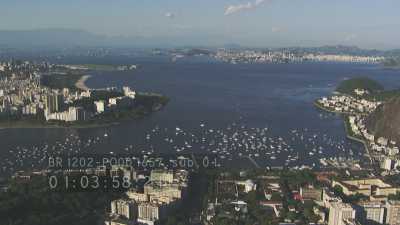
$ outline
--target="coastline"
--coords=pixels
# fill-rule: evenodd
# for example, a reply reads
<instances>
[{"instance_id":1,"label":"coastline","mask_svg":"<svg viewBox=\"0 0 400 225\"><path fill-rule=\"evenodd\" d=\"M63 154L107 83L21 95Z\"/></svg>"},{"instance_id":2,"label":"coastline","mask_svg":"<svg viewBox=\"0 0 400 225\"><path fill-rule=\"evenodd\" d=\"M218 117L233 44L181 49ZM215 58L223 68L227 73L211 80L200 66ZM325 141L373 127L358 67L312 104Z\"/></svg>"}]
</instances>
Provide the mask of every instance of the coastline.
<instances>
[{"instance_id":1,"label":"coastline","mask_svg":"<svg viewBox=\"0 0 400 225\"><path fill-rule=\"evenodd\" d=\"M332 113L336 113L342 115L343 123L344 121L344 126L347 138L356 142L363 144L366 152L367 157L369 158L371 163L373 163L373 159L371 156L369 149L369 147L366 140L352 135L351 128L349 128L347 123L348 119L347 117L353 114L349 113L337 112L327 108L321 105L316 101L314 101L314 106L324 111Z\"/></svg>"},{"instance_id":2,"label":"coastline","mask_svg":"<svg viewBox=\"0 0 400 225\"><path fill-rule=\"evenodd\" d=\"M90 75L83 75L75 84L76 88L86 91L90 89L86 86L86 81L92 76Z\"/></svg>"},{"instance_id":3,"label":"coastline","mask_svg":"<svg viewBox=\"0 0 400 225\"><path fill-rule=\"evenodd\" d=\"M142 119L147 116L155 112L159 111L167 104L168 100L166 97L158 94L152 94L147 93L138 96L141 97L142 107L145 107L146 102L153 104L144 109L137 108L126 111L120 111L116 117L113 113L107 117L103 118L98 118L94 120L86 122L59 123L53 121L47 122L32 120L18 120L0 121L0 130L7 129L65 129L72 128L76 129L97 128L115 126L128 121L132 121Z\"/></svg>"},{"instance_id":4,"label":"coastline","mask_svg":"<svg viewBox=\"0 0 400 225\"><path fill-rule=\"evenodd\" d=\"M21 124L16 124L6 123L0 124L0 130L11 129L66 129L70 128L77 129L81 129L98 128L115 126L120 124L121 122L117 121L119 122L110 122L102 124L101 123L97 124L71 124L67 125L47 124L34 124L36 123L28 124L27 123Z\"/></svg>"},{"instance_id":5,"label":"coastline","mask_svg":"<svg viewBox=\"0 0 400 225\"><path fill-rule=\"evenodd\" d=\"M373 159L370 153L369 145L368 144L366 139L360 137L354 136L354 135L351 130L348 123L348 117L344 115L343 120L346 133L346 137L351 140L358 142L364 145L365 151L366 151L366 155L369 159L371 163L373 163Z\"/></svg>"},{"instance_id":6,"label":"coastline","mask_svg":"<svg viewBox=\"0 0 400 225\"><path fill-rule=\"evenodd\" d=\"M316 108L317 106L317 108L327 112L333 113L341 115L355 115L357 114L362 115L366 115L368 114L362 113L355 113L343 112L339 112L332 109L327 108L323 106L319 103L318 102L316 99L313 103Z\"/></svg>"}]
</instances>

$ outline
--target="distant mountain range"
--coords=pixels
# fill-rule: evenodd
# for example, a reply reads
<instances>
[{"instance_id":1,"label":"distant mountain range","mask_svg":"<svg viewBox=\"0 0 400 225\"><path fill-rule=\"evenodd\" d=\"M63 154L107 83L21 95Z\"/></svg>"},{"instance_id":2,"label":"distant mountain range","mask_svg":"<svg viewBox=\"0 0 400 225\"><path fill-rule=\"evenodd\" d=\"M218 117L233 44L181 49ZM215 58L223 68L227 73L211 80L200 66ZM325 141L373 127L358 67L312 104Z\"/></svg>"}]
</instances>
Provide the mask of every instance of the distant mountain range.
<instances>
[{"instance_id":1,"label":"distant mountain range","mask_svg":"<svg viewBox=\"0 0 400 225\"><path fill-rule=\"evenodd\" d=\"M48 46L56 46L63 45L67 46L74 45L90 45L103 43L106 41L104 37L98 36L88 32L79 30L59 29L47 29L45 30L39 30L17 31L0 31L0 46L18 47L20 46L24 47L27 46L31 47Z\"/></svg>"},{"instance_id":2,"label":"distant mountain range","mask_svg":"<svg viewBox=\"0 0 400 225\"><path fill-rule=\"evenodd\" d=\"M0 47L5 47L16 48L23 47L21 48L30 47L74 47L78 46L91 47L116 47L120 46L139 47L169 46L172 40L167 38L147 37L141 37L139 36L135 37L113 36L98 35L83 30L67 29L42 29L40 30L28 30L24 31L0 30Z\"/></svg>"},{"instance_id":3,"label":"distant mountain range","mask_svg":"<svg viewBox=\"0 0 400 225\"><path fill-rule=\"evenodd\" d=\"M64 48L80 46L87 47L130 47L151 48L158 47L171 48L187 46L205 47L203 46L190 45L189 41L183 38L165 37L148 37L136 36L132 37L120 36L109 36L94 34L83 30L71 29L40 29L38 30L23 30L19 31L11 30L0 30L0 48L16 48L39 47L51 47ZM387 51L379 50L371 50L361 49L355 46L349 46L337 45L335 46L309 47L299 47L273 48L276 50L285 50L297 53L313 53L336 54L367 55L371 55L400 56L400 49ZM250 49L234 43L213 47L223 47L229 49ZM192 39L197 40L201 40L202 36L197 37L194 33ZM267 48L257 48L268 50Z\"/></svg>"}]
</instances>

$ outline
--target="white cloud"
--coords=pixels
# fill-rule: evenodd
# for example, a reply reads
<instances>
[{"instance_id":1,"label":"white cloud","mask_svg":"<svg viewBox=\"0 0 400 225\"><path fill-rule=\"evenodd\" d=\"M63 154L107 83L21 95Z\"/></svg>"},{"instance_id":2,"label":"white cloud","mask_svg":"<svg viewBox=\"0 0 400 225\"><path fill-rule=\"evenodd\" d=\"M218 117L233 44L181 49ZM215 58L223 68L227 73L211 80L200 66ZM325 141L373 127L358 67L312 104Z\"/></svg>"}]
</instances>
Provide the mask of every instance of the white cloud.
<instances>
[{"instance_id":1,"label":"white cloud","mask_svg":"<svg viewBox=\"0 0 400 225\"><path fill-rule=\"evenodd\" d=\"M165 12L165 17L167 17L171 19L173 19L175 16L175 14L171 12L167 12L166 14Z\"/></svg>"},{"instance_id":2,"label":"white cloud","mask_svg":"<svg viewBox=\"0 0 400 225\"><path fill-rule=\"evenodd\" d=\"M231 5L227 7L226 8L224 15L230 15L241 11L254 9L255 8L262 4L266 2L268 0L257 0L254 2L249 2L241 4L235 5Z\"/></svg>"}]
</instances>

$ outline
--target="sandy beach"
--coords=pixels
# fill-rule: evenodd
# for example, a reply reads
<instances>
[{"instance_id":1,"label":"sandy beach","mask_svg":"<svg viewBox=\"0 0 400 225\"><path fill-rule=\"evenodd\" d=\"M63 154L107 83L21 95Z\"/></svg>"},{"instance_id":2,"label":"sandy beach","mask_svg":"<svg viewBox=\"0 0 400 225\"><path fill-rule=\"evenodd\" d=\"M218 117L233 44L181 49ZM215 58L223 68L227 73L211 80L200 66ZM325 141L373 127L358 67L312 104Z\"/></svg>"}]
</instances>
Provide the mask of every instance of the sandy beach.
<instances>
[{"instance_id":1,"label":"sandy beach","mask_svg":"<svg viewBox=\"0 0 400 225\"><path fill-rule=\"evenodd\" d=\"M88 90L90 89L86 86L85 82L92 76L90 75L85 75L83 76L77 81L75 85L78 89L84 90Z\"/></svg>"}]
</instances>

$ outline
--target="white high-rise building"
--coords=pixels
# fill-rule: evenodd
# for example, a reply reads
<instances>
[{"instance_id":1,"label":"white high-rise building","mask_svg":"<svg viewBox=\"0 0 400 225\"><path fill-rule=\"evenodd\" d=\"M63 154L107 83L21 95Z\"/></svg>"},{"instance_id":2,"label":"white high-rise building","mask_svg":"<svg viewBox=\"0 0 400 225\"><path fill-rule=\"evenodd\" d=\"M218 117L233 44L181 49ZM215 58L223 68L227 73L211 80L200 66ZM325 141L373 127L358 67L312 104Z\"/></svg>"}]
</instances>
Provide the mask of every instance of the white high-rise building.
<instances>
[{"instance_id":1,"label":"white high-rise building","mask_svg":"<svg viewBox=\"0 0 400 225\"><path fill-rule=\"evenodd\" d=\"M51 114L45 113L45 117L47 121L52 120L64 121L69 122L79 121L83 121L87 119L86 117L87 117L85 110L81 107L69 107L67 111L52 113Z\"/></svg>"},{"instance_id":2,"label":"white high-rise building","mask_svg":"<svg viewBox=\"0 0 400 225\"><path fill-rule=\"evenodd\" d=\"M136 92L131 90L130 87L123 87L123 89L124 95L130 98L135 99L136 93Z\"/></svg>"},{"instance_id":3,"label":"white high-rise building","mask_svg":"<svg viewBox=\"0 0 400 225\"><path fill-rule=\"evenodd\" d=\"M381 163L381 167L382 169L390 171L392 168L393 170L394 161L392 159L388 158L384 158L384 159Z\"/></svg>"},{"instance_id":4,"label":"white high-rise building","mask_svg":"<svg viewBox=\"0 0 400 225\"><path fill-rule=\"evenodd\" d=\"M386 224L391 225L400 225L400 201L388 201L386 205L387 210L386 223Z\"/></svg>"},{"instance_id":5,"label":"white high-rise building","mask_svg":"<svg viewBox=\"0 0 400 225\"><path fill-rule=\"evenodd\" d=\"M378 224L383 224L385 219L385 205L379 202L364 202L366 203L361 203L359 204L362 209L361 216L362 214L362 220L367 224L373 222L380 223Z\"/></svg>"},{"instance_id":6,"label":"white high-rise building","mask_svg":"<svg viewBox=\"0 0 400 225\"><path fill-rule=\"evenodd\" d=\"M166 205L159 204L155 203L146 202L144 203L140 203L138 207L138 222L142 224L153 225L161 218L163 218L164 213Z\"/></svg>"},{"instance_id":7,"label":"white high-rise building","mask_svg":"<svg viewBox=\"0 0 400 225\"><path fill-rule=\"evenodd\" d=\"M155 182L168 183L172 183L174 178L174 176L173 171L167 170L152 170L151 173L150 177L150 181Z\"/></svg>"},{"instance_id":8,"label":"white high-rise building","mask_svg":"<svg viewBox=\"0 0 400 225\"><path fill-rule=\"evenodd\" d=\"M332 203L330 208L329 211L329 218L328 225L345 225L345 220L354 220L356 212L354 208L349 204L337 202L333 202L335 203Z\"/></svg>"},{"instance_id":9,"label":"white high-rise building","mask_svg":"<svg viewBox=\"0 0 400 225\"><path fill-rule=\"evenodd\" d=\"M104 102L105 101L96 101L94 102L96 109L96 113L101 114L99 113L103 113L105 109Z\"/></svg>"},{"instance_id":10,"label":"white high-rise building","mask_svg":"<svg viewBox=\"0 0 400 225\"><path fill-rule=\"evenodd\" d=\"M126 219L132 220L136 220L137 216L137 205L135 201L131 200L118 199L111 202L111 214L114 215L121 216Z\"/></svg>"}]
</instances>

